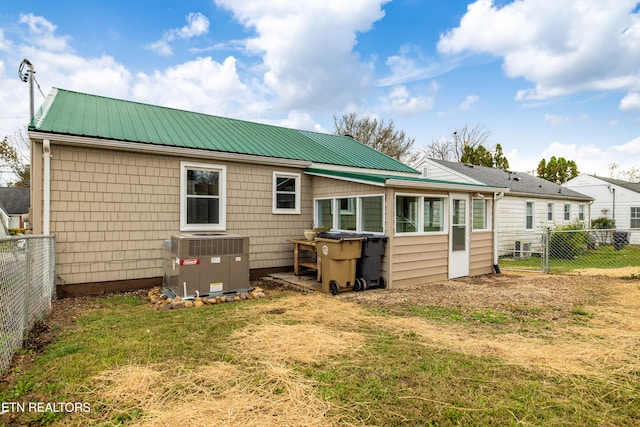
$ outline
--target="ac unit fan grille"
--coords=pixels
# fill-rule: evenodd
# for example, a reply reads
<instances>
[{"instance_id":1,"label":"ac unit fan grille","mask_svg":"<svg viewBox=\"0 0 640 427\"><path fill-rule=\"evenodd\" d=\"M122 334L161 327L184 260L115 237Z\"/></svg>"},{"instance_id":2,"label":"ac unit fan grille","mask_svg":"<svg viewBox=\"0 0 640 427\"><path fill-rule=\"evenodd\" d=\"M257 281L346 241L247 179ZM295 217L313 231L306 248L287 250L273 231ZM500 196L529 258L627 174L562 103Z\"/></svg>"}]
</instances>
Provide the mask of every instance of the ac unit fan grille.
<instances>
[{"instance_id":1,"label":"ac unit fan grille","mask_svg":"<svg viewBox=\"0 0 640 427\"><path fill-rule=\"evenodd\" d=\"M228 255L241 254L245 253L244 248L244 239L203 239L199 240L189 240L189 248L188 257L194 257L216 255Z\"/></svg>"}]
</instances>

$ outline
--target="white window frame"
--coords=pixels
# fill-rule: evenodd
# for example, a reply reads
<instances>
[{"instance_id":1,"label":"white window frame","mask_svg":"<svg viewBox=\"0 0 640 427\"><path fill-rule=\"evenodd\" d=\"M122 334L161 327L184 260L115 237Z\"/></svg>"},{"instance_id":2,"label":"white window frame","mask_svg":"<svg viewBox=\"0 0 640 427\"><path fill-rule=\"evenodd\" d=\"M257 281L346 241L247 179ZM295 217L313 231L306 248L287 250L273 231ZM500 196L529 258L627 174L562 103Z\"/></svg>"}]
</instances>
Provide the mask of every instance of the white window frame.
<instances>
[{"instance_id":1,"label":"white window frame","mask_svg":"<svg viewBox=\"0 0 640 427\"><path fill-rule=\"evenodd\" d=\"M547 222L553 222L554 220L554 203L550 202L552 203L547 203Z\"/></svg>"},{"instance_id":2,"label":"white window frame","mask_svg":"<svg viewBox=\"0 0 640 427\"><path fill-rule=\"evenodd\" d=\"M301 174L297 173L279 172L274 170L272 181L272 210L273 214L301 214ZM277 178L293 178L295 181L295 204L294 208L277 208L277 197L278 193L277 186Z\"/></svg>"},{"instance_id":3,"label":"white window frame","mask_svg":"<svg viewBox=\"0 0 640 427\"><path fill-rule=\"evenodd\" d=\"M386 231L385 194L365 194L363 195L351 195L328 197L323 197L315 198L313 203L314 213L314 226L318 227L327 226L336 231L359 232L384 235ZM362 229L362 217L363 213L362 204L362 199L376 197L382 198L382 232L376 232ZM319 220L317 206L318 201L325 201L330 199L333 219L332 224L319 224ZM338 228L340 214L345 215L356 215L356 230L342 230ZM342 199L355 199L353 204L350 200L348 209L342 211L339 201Z\"/></svg>"},{"instance_id":4,"label":"white window frame","mask_svg":"<svg viewBox=\"0 0 640 427\"><path fill-rule=\"evenodd\" d=\"M448 204L449 196L441 194L425 194L403 193L396 193L394 200L394 213L393 217L394 231L394 235L399 236L430 235L444 235L448 234L449 220L449 209ZM398 232L396 225L396 218L397 198L400 197L413 197L417 198L417 209L418 207L417 217L416 232ZM443 222L441 231L424 231L424 198L431 199L442 199L443 203Z\"/></svg>"},{"instance_id":5,"label":"white window frame","mask_svg":"<svg viewBox=\"0 0 640 427\"><path fill-rule=\"evenodd\" d=\"M471 227L472 225L471 231L491 231L491 225L490 223L492 204L489 199L483 198L472 198L471 209ZM473 220L473 216L474 202L479 201L484 202L485 207L484 228L474 228L475 225Z\"/></svg>"},{"instance_id":6,"label":"white window frame","mask_svg":"<svg viewBox=\"0 0 640 427\"><path fill-rule=\"evenodd\" d=\"M535 230L536 224L535 206L535 202L531 201L525 201L525 230L529 231L531 230ZM527 211L527 206L531 204L531 227L528 227L527 220L528 216Z\"/></svg>"},{"instance_id":7,"label":"white window frame","mask_svg":"<svg viewBox=\"0 0 640 427\"><path fill-rule=\"evenodd\" d=\"M630 228L635 229L636 229L640 228L640 207L638 207L632 206L634 207L630 207L630 220L629 224ZM634 227L633 226L633 221L635 220L639 222L638 226ZM634 217L634 209L636 214Z\"/></svg>"},{"instance_id":8,"label":"white window frame","mask_svg":"<svg viewBox=\"0 0 640 427\"><path fill-rule=\"evenodd\" d=\"M578 207L578 220L581 221L585 221L586 216L586 212L585 205L583 204L579 204Z\"/></svg>"},{"instance_id":9,"label":"white window frame","mask_svg":"<svg viewBox=\"0 0 640 427\"><path fill-rule=\"evenodd\" d=\"M570 222L571 220L571 204L569 203L565 203L563 207L563 218L564 222Z\"/></svg>"},{"instance_id":10,"label":"white window frame","mask_svg":"<svg viewBox=\"0 0 640 427\"><path fill-rule=\"evenodd\" d=\"M226 197L227 191L226 187L227 173L227 167L223 165L187 162L182 161L180 165L180 231L226 231ZM188 180L187 175L187 170L198 170L219 172L219 195L217 196L219 201L219 224L187 224L187 184Z\"/></svg>"}]
</instances>

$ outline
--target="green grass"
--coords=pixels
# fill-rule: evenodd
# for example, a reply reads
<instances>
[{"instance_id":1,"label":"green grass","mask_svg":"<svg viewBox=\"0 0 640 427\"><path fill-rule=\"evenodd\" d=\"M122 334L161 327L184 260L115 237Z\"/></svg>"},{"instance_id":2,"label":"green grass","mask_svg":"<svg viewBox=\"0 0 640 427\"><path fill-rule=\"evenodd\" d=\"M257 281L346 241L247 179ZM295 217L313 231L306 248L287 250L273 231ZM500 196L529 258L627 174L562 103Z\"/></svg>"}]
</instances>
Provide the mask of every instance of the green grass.
<instances>
[{"instance_id":1,"label":"green grass","mask_svg":"<svg viewBox=\"0 0 640 427\"><path fill-rule=\"evenodd\" d=\"M361 332L366 340L357 353L322 359L312 364L290 362L290 367L310 381L317 396L329 402L327 416L350 425L426 426L482 425L631 426L640 418L640 384L637 380L638 372L626 378L617 371L607 379L528 370L495 358L478 357L430 346L428 342L412 331L397 332L382 329L375 323L375 316L385 319L394 315L413 316L457 326L495 328L524 322L533 330L545 329L543 313L533 308L504 313L486 310L468 312L458 308L407 306L400 313L373 309L371 323L345 325L344 330ZM15 373L0 385L0 396L4 401L81 402L91 398L90 377L103 371L128 364L174 364L195 369L204 363L222 361L247 369L255 363L230 351L231 334L247 326L279 321L278 317L268 312L247 314L248 306L264 304L263 300L172 311L153 311L149 305L134 297L113 297L101 300L101 308L87 312L64 330L24 372ZM17 422L33 425L66 425L67 414L19 414ZM126 407L111 418L110 425L127 425L142 416L140 409ZM589 321L588 309L576 306L571 314ZM101 405L95 404L97 413Z\"/></svg>"},{"instance_id":2,"label":"green grass","mask_svg":"<svg viewBox=\"0 0 640 427\"><path fill-rule=\"evenodd\" d=\"M640 246L636 245L626 245L620 250L615 250L614 247L610 246L599 246L598 248L589 250L573 259L569 259L549 258L549 268L551 273L561 274L570 273L575 270L590 268L620 268L634 266L638 266L640 258ZM520 259L502 258L499 264L501 268L507 269L540 270L542 266L542 259L538 256L533 256L528 258Z\"/></svg>"}]
</instances>

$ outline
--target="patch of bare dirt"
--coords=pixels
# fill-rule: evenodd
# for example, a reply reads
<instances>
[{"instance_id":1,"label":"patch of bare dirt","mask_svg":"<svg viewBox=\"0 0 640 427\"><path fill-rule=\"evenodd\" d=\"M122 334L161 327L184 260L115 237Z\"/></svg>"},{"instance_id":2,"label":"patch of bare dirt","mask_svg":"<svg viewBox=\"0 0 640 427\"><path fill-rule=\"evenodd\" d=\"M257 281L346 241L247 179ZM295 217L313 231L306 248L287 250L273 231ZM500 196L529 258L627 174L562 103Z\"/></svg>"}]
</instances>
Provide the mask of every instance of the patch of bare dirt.
<instances>
[{"instance_id":1,"label":"patch of bare dirt","mask_svg":"<svg viewBox=\"0 0 640 427\"><path fill-rule=\"evenodd\" d=\"M531 368L569 374L597 375L614 369L622 374L638 372L640 363L640 281L606 276L570 275L517 275L505 274L448 281L401 289L376 290L338 295L340 300L368 306L384 307L393 312L406 305L418 306L457 307L467 312L493 310L497 312L528 313L530 321L547 321L545 328L533 328L534 334L523 332L520 326L497 333L494 325L445 324L413 316L391 317L381 321L380 326L401 333L412 332L420 336L426 345L483 356L498 357L508 362Z\"/></svg>"}]
</instances>

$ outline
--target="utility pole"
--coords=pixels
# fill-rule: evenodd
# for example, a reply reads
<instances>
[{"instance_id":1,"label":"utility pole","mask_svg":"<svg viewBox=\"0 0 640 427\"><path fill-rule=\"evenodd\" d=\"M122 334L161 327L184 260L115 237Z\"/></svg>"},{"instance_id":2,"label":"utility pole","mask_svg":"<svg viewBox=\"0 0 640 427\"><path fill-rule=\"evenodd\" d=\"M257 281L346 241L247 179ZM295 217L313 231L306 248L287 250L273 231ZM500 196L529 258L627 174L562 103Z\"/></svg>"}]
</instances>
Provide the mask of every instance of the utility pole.
<instances>
[{"instance_id":1,"label":"utility pole","mask_svg":"<svg viewBox=\"0 0 640 427\"><path fill-rule=\"evenodd\" d=\"M20 65L18 73L19 77L23 82L29 82L30 100L30 123L34 120L35 115L34 104L34 86L33 86L35 70L32 64L28 59L23 59ZM28 68L25 71L25 65Z\"/></svg>"}]
</instances>

